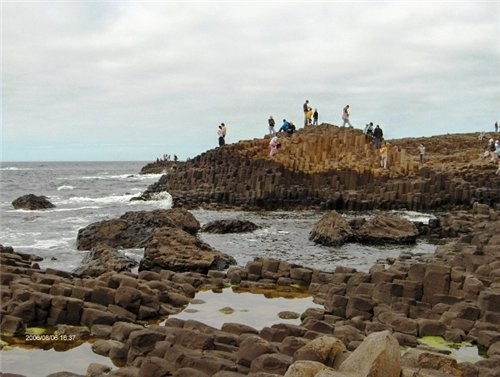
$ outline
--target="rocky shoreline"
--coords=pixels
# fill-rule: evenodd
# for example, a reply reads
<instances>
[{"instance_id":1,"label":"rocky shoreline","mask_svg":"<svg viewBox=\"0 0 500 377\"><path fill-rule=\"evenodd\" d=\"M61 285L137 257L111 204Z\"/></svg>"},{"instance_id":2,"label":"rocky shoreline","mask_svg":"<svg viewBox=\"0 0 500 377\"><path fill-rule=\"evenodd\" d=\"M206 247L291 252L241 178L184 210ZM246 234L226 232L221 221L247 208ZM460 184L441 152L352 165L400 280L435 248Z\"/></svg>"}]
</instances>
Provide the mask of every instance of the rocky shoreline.
<instances>
[{"instance_id":1,"label":"rocky shoreline","mask_svg":"<svg viewBox=\"0 0 500 377\"><path fill-rule=\"evenodd\" d=\"M80 233L90 249L107 255L122 242L133 242L155 251L155 258L168 255L166 264L145 263L137 274L125 271L131 267L126 265L121 271L111 269L120 263L112 262L107 272L76 274L50 269L40 270L36 257L18 253L8 247L0 247L1 269L1 333L24 336L27 327L53 326L59 334L81 338L91 335L100 338L93 345L94 352L119 361L122 367L109 371L109 367L91 364L86 374L92 376L182 376L251 377L302 376L330 377L365 376L449 376L482 377L497 376L500 369L500 212L486 205L475 204L472 211L456 211L440 217L432 233L450 240L438 247L432 261L418 263L402 258L387 264L376 264L367 273L339 266L335 272L326 272L273 259L258 258L241 267L228 267L230 260L201 244L196 237L199 227L187 211L178 209L155 213L129 213L118 219L91 225ZM155 324L155 320L180 312L200 289L221 289L230 286L251 290L298 287L311 293L323 309L310 309L301 314L301 325L277 324L258 330L244 324L228 323L217 329L196 321L170 318L162 325ZM452 342L467 340L481 347L488 357L476 363L462 363L418 345L418 338L427 335L441 336ZM228 264L213 263L213 257L203 264L203 268L196 268L197 256L189 262L182 261L182 253L173 252L185 243L197 253L200 249L224 259ZM400 358L400 346L413 348ZM140 219L140 227L130 219ZM103 237L102 229L110 232ZM130 234L140 236L132 240Z\"/></svg>"}]
</instances>

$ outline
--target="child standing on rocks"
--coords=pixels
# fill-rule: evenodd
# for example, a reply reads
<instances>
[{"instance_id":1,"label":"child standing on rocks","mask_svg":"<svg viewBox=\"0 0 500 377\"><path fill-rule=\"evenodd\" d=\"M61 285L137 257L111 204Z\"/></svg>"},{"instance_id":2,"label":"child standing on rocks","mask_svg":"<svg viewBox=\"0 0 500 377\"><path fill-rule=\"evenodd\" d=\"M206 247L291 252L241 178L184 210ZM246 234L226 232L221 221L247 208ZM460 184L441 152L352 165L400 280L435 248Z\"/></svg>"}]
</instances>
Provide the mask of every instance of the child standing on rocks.
<instances>
[{"instance_id":1,"label":"child standing on rocks","mask_svg":"<svg viewBox=\"0 0 500 377\"><path fill-rule=\"evenodd\" d=\"M273 136L269 144L270 148L270 154L271 158L274 154L276 154L280 145L279 141L277 136Z\"/></svg>"}]
</instances>

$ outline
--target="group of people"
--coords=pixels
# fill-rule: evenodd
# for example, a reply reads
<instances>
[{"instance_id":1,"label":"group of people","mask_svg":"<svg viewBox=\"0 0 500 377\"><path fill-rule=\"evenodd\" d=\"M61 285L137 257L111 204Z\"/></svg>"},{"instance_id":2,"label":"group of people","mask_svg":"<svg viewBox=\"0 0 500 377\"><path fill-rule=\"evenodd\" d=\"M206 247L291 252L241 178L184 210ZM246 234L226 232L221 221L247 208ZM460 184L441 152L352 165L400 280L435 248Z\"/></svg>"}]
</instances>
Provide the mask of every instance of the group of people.
<instances>
[{"instance_id":1,"label":"group of people","mask_svg":"<svg viewBox=\"0 0 500 377\"><path fill-rule=\"evenodd\" d=\"M309 106L309 100L306 100L304 104L303 103L304 121L304 126L313 125L318 125L318 119L319 115L317 109L314 109L314 113L312 107Z\"/></svg>"},{"instance_id":2,"label":"group of people","mask_svg":"<svg viewBox=\"0 0 500 377\"><path fill-rule=\"evenodd\" d=\"M382 144L383 138L383 132L382 128L378 125L376 125L375 129L373 126L373 122L369 122L371 123L366 124L364 131L365 136L366 138L374 143L376 149L380 149Z\"/></svg>"}]
</instances>

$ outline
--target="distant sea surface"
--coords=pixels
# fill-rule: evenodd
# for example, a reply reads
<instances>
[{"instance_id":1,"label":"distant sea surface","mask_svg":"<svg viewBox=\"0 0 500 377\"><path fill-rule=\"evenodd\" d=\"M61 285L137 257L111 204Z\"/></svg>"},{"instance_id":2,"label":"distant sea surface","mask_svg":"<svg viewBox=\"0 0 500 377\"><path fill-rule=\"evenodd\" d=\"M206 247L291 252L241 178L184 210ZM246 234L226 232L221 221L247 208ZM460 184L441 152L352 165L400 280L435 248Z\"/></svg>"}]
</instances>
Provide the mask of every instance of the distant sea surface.
<instances>
[{"instance_id":1,"label":"distant sea surface","mask_svg":"<svg viewBox=\"0 0 500 377\"><path fill-rule=\"evenodd\" d=\"M38 255L45 259L40 263L42 268L51 267L69 272L78 266L86 252L75 249L78 230L94 222L116 218L128 211L136 211L172 208L172 197L166 193L149 202L129 200L141 193L151 184L157 181L161 175L140 175L139 171L148 162L0 162L0 244L13 247L16 251ZM313 211L284 211L262 212L224 211L193 210L193 215L203 224L218 219L246 219L254 222L261 227L253 233L220 235L201 233L200 237L214 248L231 255L242 265L256 257L271 257L332 272L338 265L354 267L365 272L379 259L398 256L403 251L415 253L434 253L435 246L424 241L412 246L385 246L375 247L350 244L339 247L327 247L316 245L308 240L309 232L324 213ZM45 196L56 206L52 209L32 211L14 209L12 203L16 198L30 193ZM413 212L399 212L403 217L426 222L433 215ZM126 249L123 253L137 260L142 259L143 249Z\"/></svg>"}]
</instances>

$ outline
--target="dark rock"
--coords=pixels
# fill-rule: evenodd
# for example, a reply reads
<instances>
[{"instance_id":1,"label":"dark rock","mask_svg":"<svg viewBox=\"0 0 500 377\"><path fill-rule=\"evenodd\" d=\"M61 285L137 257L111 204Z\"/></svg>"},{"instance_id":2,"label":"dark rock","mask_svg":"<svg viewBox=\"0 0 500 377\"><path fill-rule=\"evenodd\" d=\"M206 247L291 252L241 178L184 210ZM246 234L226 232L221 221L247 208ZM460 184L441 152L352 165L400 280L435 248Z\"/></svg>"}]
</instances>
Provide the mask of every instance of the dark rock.
<instances>
[{"instance_id":1,"label":"dark rock","mask_svg":"<svg viewBox=\"0 0 500 377\"><path fill-rule=\"evenodd\" d=\"M237 233L252 232L259 228L259 226L252 222L247 220L216 220L208 223L204 225L201 229L202 232L223 234L228 233Z\"/></svg>"},{"instance_id":2,"label":"dark rock","mask_svg":"<svg viewBox=\"0 0 500 377\"><path fill-rule=\"evenodd\" d=\"M12 204L15 209L36 210L52 208L56 207L44 196L37 196L33 194L29 194L20 197L14 200Z\"/></svg>"},{"instance_id":3,"label":"dark rock","mask_svg":"<svg viewBox=\"0 0 500 377\"><path fill-rule=\"evenodd\" d=\"M107 220L91 224L84 228L79 230L77 238L77 248L80 250L88 250L100 243L108 245L112 247L133 248L144 247L148 239L157 228L165 227L180 228L191 234L196 234L199 229L199 223L190 212L180 208L175 209L131 212L127 212L118 219Z\"/></svg>"},{"instance_id":4,"label":"dark rock","mask_svg":"<svg viewBox=\"0 0 500 377\"><path fill-rule=\"evenodd\" d=\"M165 227L157 230L148 241L146 245L144 257L140 264L139 270L146 270L165 269L173 271L192 271L206 274L210 270L222 270L237 262L231 257L221 253L213 249L207 244L203 242L194 236L178 228L174 228Z\"/></svg>"}]
</instances>

